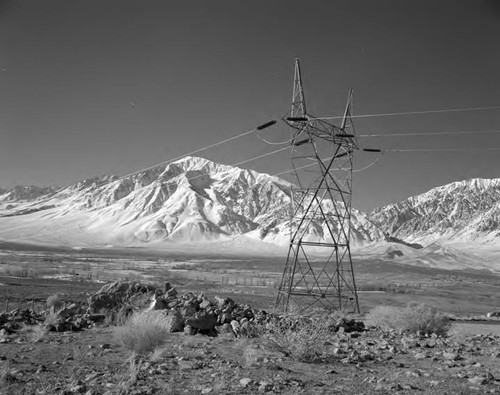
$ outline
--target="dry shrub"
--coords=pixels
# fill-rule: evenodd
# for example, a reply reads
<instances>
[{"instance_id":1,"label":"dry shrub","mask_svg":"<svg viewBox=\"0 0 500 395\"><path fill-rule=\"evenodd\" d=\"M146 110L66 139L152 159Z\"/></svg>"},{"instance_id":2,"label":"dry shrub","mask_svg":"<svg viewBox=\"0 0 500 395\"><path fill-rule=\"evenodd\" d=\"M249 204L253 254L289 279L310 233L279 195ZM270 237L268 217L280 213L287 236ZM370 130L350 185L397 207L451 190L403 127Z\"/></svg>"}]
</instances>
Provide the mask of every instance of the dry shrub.
<instances>
[{"instance_id":1,"label":"dry shrub","mask_svg":"<svg viewBox=\"0 0 500 395\"><path fill-rule=\"evenodd\" d=\"M272 321L261 328L261 333L259 341L264 349L278 351L294 359L305 362L312 362L323 359L326 349L325 344L334 334L331 329L332 325L332 319L327 316L318 316L314 318L291 315L287 315L279 320Z\"/></svg>"},{"instance_id":2,"label":"dry shrub","mask_svg":"<svg viewBox=\"0 0 500 395\"><path fill-rule=\"evenodd\" d=\"M418 333L427 335L431 334L444 335L448 332L450 325L448 318L441 313L436 308L423 304L411 303L406 307L378 306L371 310L366 318L368 323L372 325L406 331L413 333Z\"/></svg>"},{"instance_id":3,"label":"dry shrub","mask_svg":"<svg viewBox=\"0 0 500 395\"><path fill-rule=\"evenodd\" d=\"M61 308L63 306L64 302L62 296L59 294L53 294L48 297L46 303L48 309L57 310Z\"/></svg>"},{"instance_id":4,"label":"dry shrub","mask_svg":"<svg viewBox=\"0 0 500 395\"><path fill-rule=\"evenodd\" d=\"M144 354L152 351L157 347L163 344L166 340L169 332L162 316L154 312L146 312L136 313L129 317L123 325L114 328L114 336L116 341L127 349L138 354Z\"/></svg>"}]
</instances>

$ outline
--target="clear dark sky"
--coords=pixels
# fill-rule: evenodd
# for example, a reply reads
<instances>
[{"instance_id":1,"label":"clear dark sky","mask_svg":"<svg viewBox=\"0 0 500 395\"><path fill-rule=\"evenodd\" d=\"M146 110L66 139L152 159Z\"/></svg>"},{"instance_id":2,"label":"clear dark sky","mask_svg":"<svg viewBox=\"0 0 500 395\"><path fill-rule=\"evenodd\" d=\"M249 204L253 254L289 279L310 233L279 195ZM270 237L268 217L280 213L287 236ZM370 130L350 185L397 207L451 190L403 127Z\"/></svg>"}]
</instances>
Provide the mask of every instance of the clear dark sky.
<instances>
[{"instance_id":1,"label":"clear dark sky","mask_svg":"<svg viewBox=\"0 0 500 395\"><path fill-rule=\"evenodd\" d=\"M270 119L284 115L290 104L294 58L300 57L310 113L320 116L341 115L348 89L355 89L355 112L359 114L491 106L500 106L500 6L498 0L454 0L236 1L38 0L0 1L0 188L18 184L67 185L82 179L105 174L126 174L249 130ZM355 207L367 210L452 181L475 177L500 178L500 151L434 153L386 153L376 165L354 176ZM500 110L358 119L356 125L359 134L454 131L500 129ZM429 148L500 147L500 133L470 135L363 139L363 146L386 148ZM228 165L274 149L251 135L199 155ZM242 166L271 173L290 168L287 152ZM266 138L277 141L286 139L288 131L278 129L266 132ZM362 167L371 162L373 155L359 153L354 167Z\"/></svg>"}]
</instances>

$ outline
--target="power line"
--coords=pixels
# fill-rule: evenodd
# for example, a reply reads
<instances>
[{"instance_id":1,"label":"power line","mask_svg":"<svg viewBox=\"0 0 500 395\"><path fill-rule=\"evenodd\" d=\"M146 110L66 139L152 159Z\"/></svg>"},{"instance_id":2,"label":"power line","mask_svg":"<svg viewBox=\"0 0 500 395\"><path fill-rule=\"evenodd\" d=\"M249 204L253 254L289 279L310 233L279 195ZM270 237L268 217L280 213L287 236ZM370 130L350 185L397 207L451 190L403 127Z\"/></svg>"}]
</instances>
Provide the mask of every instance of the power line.
<instances>
[{"instance_id":1,"label":"power line","mask_svg":"<svg viewBox=\"0 0 500 395\"><path fill-rule=\"evenodd\" d=\"M220 141L201 148L197 149L174 158L163 162L158 163L149 167L124 175L119 177L118 180L121 179L138 174L144 171L150 170L162 165L167 164L191 155L210 149L228 142L232 141L250 134L255 132L258 128L253 129L229 138Z\"/></svg>"},{"instance_id":2,"label":"power line","mask_svg":"<svg viewBox=\"0 0 500 395\"><path fill-rule=\"evenodd\" d=\"M403 153L420 152L451 152L474 151L500 151L500 147L486 148L478 147L476 148L447 148L415 149L382 149L379 156L371 163L363 168L357 169L353 169L353 172L359 172L367 169L371 167L377 163L381 159L383 154L387 152L399 152ZM294 169L290 169L280 172L272 174L271 176L277 176L290 173L296 170L300 170L306 168L314 166L316 164L313 163L301 166ZM320 160L324 161L323 162L331 159L333 157L327 157ZM348 170L347 168L342 170Z\"/></svg>"},{"instance_id":3,"label":"power line","mask_svg":"<svg viewBox=\"0 0 500 395\"><path fill-rule=\"evenodd\" d=\"M384 152L450 152L473 151L500 151L500 147L486 148L477 147L477 148L470 147L468 148L432 148L426 149L428 148L418 149L395 149L381 150Z\"/></svg>"},{"instance_id":4,"label":"power line","mask_svg":"<svg viewBox=\"0 0 500 395\"><path fill-rule=\"evenodd\" d=\"M364 118L373 117L396 116L413 115L441 113L456 112L477 111L497 109L500 109L500 106L489 106L485 107L475 107L463 108L441 109L434 110L414 111L403 112L383 113L364 114L358 115L351 115L351 118ZM343 119L345 116L335 116L333 117L320 117L316 119L324 120Z\"/></svg>"},{"instance_id":5,"label":"power line","mask_svg":"<svg viewBox=\"0 0 500 395\"><path fill-rule=\"evenodd\" d=\"M440 135L452 135L475 134L499 133L500 129L491 129L487 130L483 130L463 131L454 131L432 132L421 132L399 133L375 134L365 134L357 135L358 139L360 137L394 137L417 136Z\"/></svg>"},{"instance_id":6,"label":"power line","mask_svg":"<svg viewBox=\"0 0 500 395\"><path fill-rule=\"evenodd\" d=\"M279 145L288 144L299 137L302 133L301 131L298 135L286 140L278 142L272 142L268 140L261 136L257 133L256 134L257 137L264 142L270 145Z\"/></svg>"},{"instance_id":7,"label":"power line","mask_svg":"<svg viewBox=\"0 0 500 395\"><path fill-rule=\"evenodd\" d=\"M238 166L242 164L246 163L265 157L281 152L287 150L289 150L289 147L284 147L258 156L239 162L229 165L232 166Z\"/></svg>"}]
</instances>

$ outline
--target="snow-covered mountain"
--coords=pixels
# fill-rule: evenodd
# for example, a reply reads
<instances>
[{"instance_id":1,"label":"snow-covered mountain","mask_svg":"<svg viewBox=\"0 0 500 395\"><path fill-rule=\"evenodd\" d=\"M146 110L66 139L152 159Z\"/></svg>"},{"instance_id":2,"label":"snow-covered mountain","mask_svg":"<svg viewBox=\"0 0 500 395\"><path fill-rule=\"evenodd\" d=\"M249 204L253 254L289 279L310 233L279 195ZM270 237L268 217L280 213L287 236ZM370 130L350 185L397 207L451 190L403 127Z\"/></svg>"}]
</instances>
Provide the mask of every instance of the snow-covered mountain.
<instances>
[{"instance_id":1,"label":"snow-covered mountain","mask_svg":"<svg viewBox=\"0 0 500 395\"><path fill-rule=\"evenodd\" d=\"M60 242L69 241L121 245L142 243L185 242L220 240L243 236L274 243L286 243L289 239L289 222L290 184L282 179L253 171L215 163L202 158L188 157L175 162L123 178L105 177L86 180L69 187L56 190L48 189L46 193L20 194L14 200L10 191L0 196L0 240L48 240ZM352 226L353 242L360 244L382 239L384 234L363 213L354 210L352 214ZM326 238L326 224L314 221L308 238L321 240ZM331 202L325 200L323 210L332 210Z\"/></svg>"},{"instance_id":2,"label":"snow-covered mountain","mask_svg":"<svg viewBox=\"0 0 500 395\"><path fill-rule=\"evenodd\" d=\"M0 202L14 201L23 200L34 200L38 198L55 192L58 189L50 187L24 186L16 186L11 189L0 189Z\"/></svg>"},{"instance_id":3,"label":"snow-covered mountain","mask_svg":"<svg viewBox=\"0 0 500 395\"><path fill-rule=\"evenodd\" d=\"M290 184L282 179L253 171L215 163L201 158L187 157L180 160L123 178L111 176L89 179L65 188L18 187L0 191L0 240L48 242L67 244L93 244L134 245L147 243L192 242L219 240L232 240L241 236L271 243L286 244L289 239ZM384 233L411 242L418 242L427 245L436 242L448 245L473 241L500 246L500 180L473 179L448 184L377 210L368 215L356 210L352 210L352 244L359 245L384 240ZM313 220L307 238L311 240L326 240L328 232L325 223ZM327 212L333 212L332 202L324 200L322 209Z\"/></svg>"},{"instance_id":4,"label":"snow-covered mountain","mask_svg":"<svg viewBox=\"0 0 500 395\"><path fill-rule=\"evenodd\" d=\"M389 205L375 211L369 216L370 220L383 230L393 236L399 237L409 241L422 241L427 243L436 241L445 242L464 242L468 241L495 242L500 242L500 179L470 179L470 180L455 182L435 188L423 194L411 197L401 202Z\"/></svg>"}]
</instances>

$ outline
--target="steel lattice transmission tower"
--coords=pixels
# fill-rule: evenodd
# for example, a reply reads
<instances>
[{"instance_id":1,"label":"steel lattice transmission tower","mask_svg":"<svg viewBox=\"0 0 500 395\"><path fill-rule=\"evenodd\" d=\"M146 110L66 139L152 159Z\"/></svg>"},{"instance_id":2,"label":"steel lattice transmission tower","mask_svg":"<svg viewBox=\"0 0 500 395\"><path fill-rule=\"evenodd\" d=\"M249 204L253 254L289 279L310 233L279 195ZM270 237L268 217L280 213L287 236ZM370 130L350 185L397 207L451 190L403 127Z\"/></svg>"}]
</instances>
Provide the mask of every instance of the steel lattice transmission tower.
<instances>
[{"instance_id":1,"label":"steel lattice transmission tower","mask_svg":"<svg viewBox=\"0 0 500 395\"><path fill-rule=\"evenodd\" d=\"M352 118L352 91L349 92L347 103L341 125L336 126L319 118L313 117L307 112L302 83L299 60L297 58L295 65L292 105L290 116L284 120L291 128L291 157L294 179L292 183L290 228L291 236L289 249L276 301L276 310L285 312L294 304L300 311L316 306L329 309L359 312L359 306L350 248L353 152L358 149Z\"/></svg>"}]
</instances>

